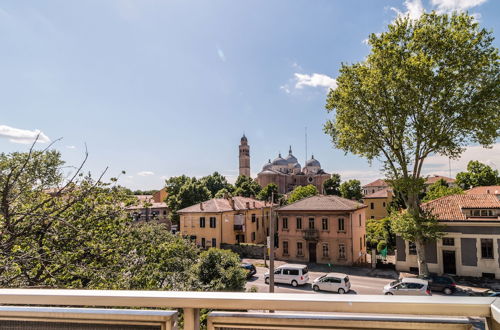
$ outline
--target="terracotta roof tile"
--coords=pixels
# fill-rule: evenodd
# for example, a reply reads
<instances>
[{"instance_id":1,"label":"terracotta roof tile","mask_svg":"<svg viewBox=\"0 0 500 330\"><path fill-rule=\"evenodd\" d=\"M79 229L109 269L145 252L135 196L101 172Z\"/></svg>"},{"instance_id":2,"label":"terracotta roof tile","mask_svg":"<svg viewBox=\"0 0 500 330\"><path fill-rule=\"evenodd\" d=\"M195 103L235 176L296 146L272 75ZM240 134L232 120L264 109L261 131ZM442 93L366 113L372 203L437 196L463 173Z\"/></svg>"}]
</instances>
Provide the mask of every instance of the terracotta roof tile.
<instances>
[{"instance_id":1,"label":"terracotta roof tile","mask_svg":"<svg viewBox=\"0 0 500 330\"><path fill-rule=\"evenodd\" d=\"M386 198L390 196L388 195L392 195L392 189L388 188L387 188L380 190L375 192L375 193L370 194L363 197L364 199L369 198Z\"/></svg>"},{"instance_id":2,"label":"terracotta roof tile","mask_svg":"<svg viewBox=\"0 0 500 330\"><path fill-rule=\"evenodd\" d=\"M465 194L461 195L455 195L445 196L421 205L423 210L429 210L436 216L438 220L468 220L461 209L500 209L500 202L495 195L487 194L479 195L470 195Z\"/></svg>"},{"instance_id":3,"label":"terracotta roof tile","mask_svg":"<svg viewBox=\"0 0 500 330\"><path fill-rule=\"evenodd\" d=\"M204 212L209 213L214 213L231 211L236 210L259 209L264 207L268 207L271 205L269 203L251 198L236 196L230 199L220 198L216 198L200 203L193 205L183 209L179 210L178 213L200 213ZM234 209L232 206L230 200L234 201Z\"/></svg>"},{"instance_id":4,"label":"terracotta roof tile","mask_svg":"<svg viewBox=\"0 0 500 330\"><path fill-rule=\"evenodd\" d=\"M289 205L285 206L279 208L278 211L351 211L366 207L364 204L337 196L333 195L316 195L298 201Z\"/></svg>"},{"instance_id":5,"label":"terracotta roof tile","mask_svg":"<svg viewBox=\"0 0 500 330\"><path fill-rule=\"evenodd\" d=\"M485 186L475 187L470 189L465 192L467 194L489 194L500 195L500 185L496 185L498 186Z\"/></svg>"},{"instance_id":6,"label":"terracotta roof tile","mask_svg":"<svg viewBox=\"0 0 500 330\"><path fill-rule=\"evenodd\" d=\"M435 175L427 177L425 183L428 184L432 184L440 180L441 179L445 180L448 183L454 183L455 181L455 179L443 176Z\"/></svg>"},{"instance_id":7,"label":"terracotta roof tile","mask_svg":"<svg viewBox=\"0 0 500 330\"><path fill-rule=\"evenodd\" d=\"M381 179L377 179L377 180L367 184L363 186L362 187L362 188L369 187L384 186L388 187L389 186L385 181Z\"/></svg>"}]
</instances>

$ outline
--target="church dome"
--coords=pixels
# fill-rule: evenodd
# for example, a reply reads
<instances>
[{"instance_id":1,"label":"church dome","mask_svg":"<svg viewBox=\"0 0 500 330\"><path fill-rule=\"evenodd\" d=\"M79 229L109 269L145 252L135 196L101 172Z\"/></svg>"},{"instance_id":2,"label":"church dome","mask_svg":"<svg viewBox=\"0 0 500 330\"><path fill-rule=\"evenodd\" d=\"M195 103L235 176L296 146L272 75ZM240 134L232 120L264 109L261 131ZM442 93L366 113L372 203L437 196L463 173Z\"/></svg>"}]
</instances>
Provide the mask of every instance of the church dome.
<instances>
[{"instance_id":1,"label":"church dome","mask_svg":"<svg viewBox=\"0 0 500 330\"><path fill-rule=\"evenodd\" d=\"M321 168L321 166L318 160L314 159L314 156L312 155L311 159L306 162L306 167L316 167Z\"/></svg>"},{"instance_id":2,"label":"church dome","mask_svg":"<svg viewBox=\"0 0 500 330\"><path fill-rule=\"evenodd\" d=\"M289 153L287 157L286 158L286 162L287 160L288 164L294 164L298 163L298 161L296 157L292 154L291 146L290 145Z\"/></svg>"},{"instance_id":3,"label":"church dome","mask_svg":"<svg viewBox=\"0 0 500 330\"><path fill-rule=\"evenodd\" d=\"M271 169L272 165L270 158L267 163L263 166L262 170L264 171L270 169Z\"/></svg>"},{"instance_id":4,"label":"church dome","mask_svg":"<svg viewBox=\"0 0 500 330\"><path fill-rule=\"evenodd\" d=\"M301 169L301 167L299 163L294 163L296 164L292 167L295 168Z\"/></svg>"},{"instance_id":5,"label":"church dome","mask_svg":"<svg viewBox=\"0 0 500 330\"><path fill-rule=\"evenodd\" d=\"M280 156L282 155L280 153L277 158L273 160L272 165L281 166L287 166L288 164L288 162Z\"/></svg>"}]
</instances>

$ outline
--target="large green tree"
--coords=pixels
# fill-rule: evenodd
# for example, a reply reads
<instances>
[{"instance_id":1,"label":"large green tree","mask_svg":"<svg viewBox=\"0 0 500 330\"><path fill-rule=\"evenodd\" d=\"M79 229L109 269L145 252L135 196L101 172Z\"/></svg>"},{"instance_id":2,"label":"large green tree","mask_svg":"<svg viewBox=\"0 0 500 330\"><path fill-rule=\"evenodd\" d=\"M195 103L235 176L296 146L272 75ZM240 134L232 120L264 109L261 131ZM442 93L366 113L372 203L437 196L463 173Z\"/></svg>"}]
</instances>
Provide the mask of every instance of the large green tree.
<instances>
[{"instance_id":1,"label":"large green tree","mask_svg":"<svg viewBox=\"0 0 500 330\"><path fill-rule=\"evenodd\" d=\"M420 209L419 194L425 185L421 176L423 164L428 156L434 154L455 158L459 156L468 144L475 143L491 147L500 133L500 64L498 50L494 47L492 33L480 27L474 17L466 14L441 15L434 13L425 13L417 20L406 17L399 18L388 26L388 30L379 34L370 34L368 41L371 51L362 62L342 65L337 80L338 87L328 93L326 108L335 115L325 124L325 132L330 135L335 146L340 149L366 158L370 161L380 159L393 188L401 193L407 209L405 220L413 221L411 236L407 230L404 237L416 243L420 274L427 274L428 270L425 258L425 241L436 239L436 231L429 227L425 214Z\"/></svg>"},{"instance_id":2,"label":"large green tree","mask_svg":"<svg viewBox=\"0 0 500 330\"><path fill-rule=\"evenodd\" d=\"M319 194L317 188L313 185L308 185L306 186L298 186L290 193L286 202L288 204L290 204L302 199Z\"/></svg>"},{"instance_id":3,"label":"large green tree","mask_svg":"<svg viewBox=\"0 0 500 330\"><path fill-rule=\"evenodd\" d=\"M265 201L271 201L272 196L274 196L274 198L273 202L276 203L280 200L281 196L279 193L278 186L274 183L270 183L261 190L257 196L257 199Z\"/></svg>"},{"instance_id":4,"label":"large green tree","mask_svg":"<svg viewBox=\"0 0 500 330\"><path fill-rule=\"evenodd\" d=\"M349 199L360 200L362 197L361 184L359 180L352 179L342 183L339 188L340 194L343 198Z\"/></svg>"},{"instance_id":5,"label":"large green tree","mask_svg":"<svg viewBox=\"0 0 500 330\"><path fill-rule=\"evenodd\" d=\"M235 183L235 190L233 194L234 196L253 197L255 198L259 193L261 190L261 188L257 182L251 178L243 175L240 175L237 179Z\"/></svg>"},{"instance_id":6,"label":"large green tree","mask_svg":"<svg viewBox=\"0 0 500 330\"><path fill-rule=\"evenodd\" d=\"M426 190L425 197L421 201L426 202L442 197L457 194L463 194L463 190L459 187L450 187L444 179L441 179L427 187L427 192Z\"/></svg>"},{"instance_id":7,"label":"large green tree","mask_svg":"<svg viewBox=\"0 0 500 330\"><path fill-rule=\"evenodd\" d=\"M212 174L204 177L200 179L200 182L205 185L205 186L210 192L212 197L215 197L218 192L224 189L224 190L229 192L230 193L234 190L234 186L227 182L227 178L217 172L215 172Z\"/></svg>"},{"instance_id":8,"label":"large green tree","mask_svg":"<svg viewBox=\"0 0 500 330\"><path fill-rule=\"evenodd\" d=\"M465 189L469 189L474 187L481 186L500 185L500 178L498 170L494 170L489 166L478 161L469 161L467 167L467 171L458 173L456 177L456 184Z\"/></svg>"},{"instance_id":9,"label":"large green tree","mask_svg":"<svg viewBox=\"0 0 500 330\"><path fill-rule=\"evenodd\" d=\"M166 193L167 191L166 203L170 211L170 220L174 223L179 223L179 216L177 211L183 208L208 200L213 196L207 188L204 181L182 175L178 177L172 177L166 180Z\"/></svg>"},{"instance_id":10,"label":"large green tree","mask_svg":"<svg viewBox=\"0 0 500 330\"><path fill-rule=\"evenodd\" d=\"M325 195L335 195L340 196L340 190L339 190L341 182L341 178L339 174L333 173L330 178L324 181L323 186L323 190Z\"/></svg>"}]
</instances>

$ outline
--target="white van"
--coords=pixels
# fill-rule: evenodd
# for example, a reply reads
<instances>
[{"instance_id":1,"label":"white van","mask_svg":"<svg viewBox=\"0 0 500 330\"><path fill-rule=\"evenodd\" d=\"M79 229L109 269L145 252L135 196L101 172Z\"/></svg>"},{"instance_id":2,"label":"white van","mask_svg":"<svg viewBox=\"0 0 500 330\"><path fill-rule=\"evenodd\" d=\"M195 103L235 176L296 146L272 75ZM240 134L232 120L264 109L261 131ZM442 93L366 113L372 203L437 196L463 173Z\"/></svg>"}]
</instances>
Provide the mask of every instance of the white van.
<instances>
[{"instance_id":1,"label":"white van","mask_svg":"<svg viewBox=\"0 0 500 330\"><path fill-rule=\"evenodd\" d=\"M339 294L343 294L350 291L351 284L350 283L349 278L346 274L338 273L329 273L314 280L312 284L311 284L314 291L324 290L325 291L338 292Z\"/></svg>"},{"instance_id":2,"label":"white van","mask_svg":"<svg viewBox=\"0 0 500 330\"><path fill-rule=\"evenodd\" d=\"M281 283L290 284L295 287L299 285L303 285L307 283L309 279L308 270L307 266L298 264L286 264L277 268L274 273L274 283ZM269 285L269 271L264 274L265 278L265 283Z\"/></svg>"}]
</instances>

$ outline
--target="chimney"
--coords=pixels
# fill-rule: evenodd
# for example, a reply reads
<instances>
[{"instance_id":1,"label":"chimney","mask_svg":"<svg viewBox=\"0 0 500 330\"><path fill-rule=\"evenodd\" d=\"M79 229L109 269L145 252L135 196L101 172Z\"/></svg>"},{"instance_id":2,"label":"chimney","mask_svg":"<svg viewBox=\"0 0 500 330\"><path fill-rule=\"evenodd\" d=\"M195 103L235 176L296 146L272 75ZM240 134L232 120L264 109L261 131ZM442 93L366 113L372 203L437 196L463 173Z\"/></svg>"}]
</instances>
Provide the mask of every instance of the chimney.
<instances>
[{"instance_id":1,"label":"chimney","mask_svg":"<svg viewBox=\"0 0 500 330\"><path fill-rule=\"evenodd\" d=\"M200 204L200 210L204 211L202 210L204 210L203 206L203 202L201 203Z\"/></svg>"},{"instance_id":2,"label":"chimney","mask_svg":"<svg viewBox=\"0 0 500 330\"><path fill-rule=\"evenodd\" d=\"M256 208L256 203L257 202L253 201L253 208Z\"/></svg>"},{"instance_id":3,"label":"chimney","mask_svg":"<svg viewBox=\"0 0 500 330\"><path fill-rule=\"evenodd\" d=\"M235 210L235 202L233 198L229 198L228 200L229 200L230 205L233 210Z\"/></svg>"},{"instance_id":4,"label":"chimney","mask_svg":"<svg viewBox=\"0 0 500 330\"><path fill-rule=\"evenodd\" d=\"M246 208L249 209L250 209L250 202L246 202Z\"/></svg>"}]
</instances>

